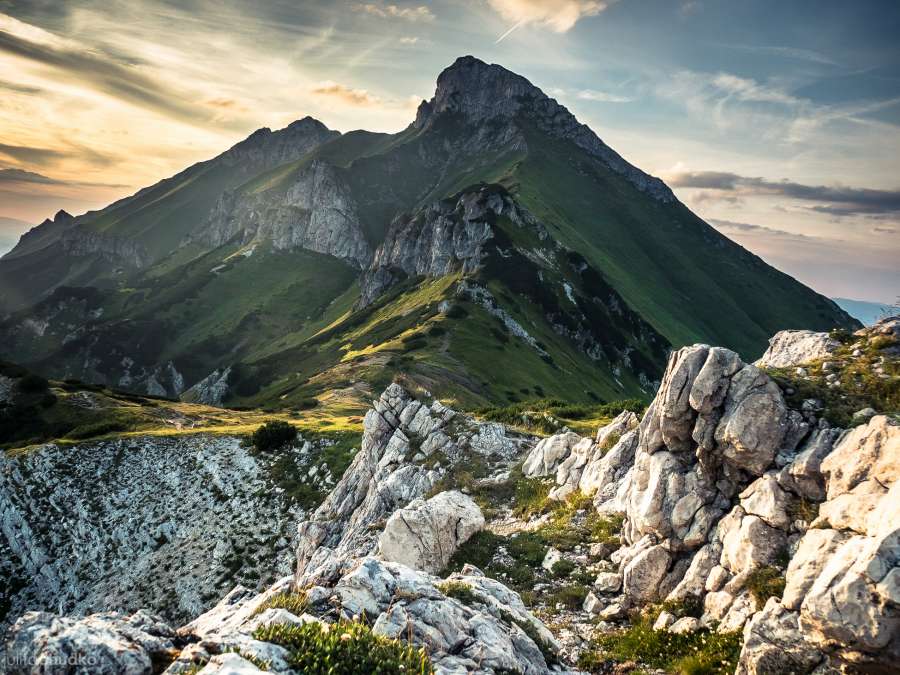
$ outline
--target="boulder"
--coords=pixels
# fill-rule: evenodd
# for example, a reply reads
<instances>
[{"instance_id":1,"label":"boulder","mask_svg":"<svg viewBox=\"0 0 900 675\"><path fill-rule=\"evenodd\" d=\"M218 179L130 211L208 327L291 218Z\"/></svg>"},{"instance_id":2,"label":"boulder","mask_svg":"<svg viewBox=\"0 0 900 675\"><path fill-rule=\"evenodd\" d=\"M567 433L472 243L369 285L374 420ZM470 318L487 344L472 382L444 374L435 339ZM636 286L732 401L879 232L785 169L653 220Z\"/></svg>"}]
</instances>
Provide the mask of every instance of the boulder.
<instances>
[{"instance_id":1,"label":"boulder","mask_svg":"<svg viewBox=\"0 0 900 675\"><path fill-rule=\"evenodd\" d=\"M826 333L806 330L783 330L775 334L769 341L769 346L763 355L755 364L760 367L781 368L794 367L831 356L841 345Z\"/></svg>"},{"instance_id":2,"label":"boulder","mask_svg":"<svg viewBox=\"0 0 900 675\"><path fill-rule=\"evenodd\" d=\"M659 545L654 545L645 549L632 559L624 569L623 580L623 592L629 597L641 602L654 601L660 599L660 586L667 573L671 560L671 555L667 549Z\"/></svg>"},{"instance_id":3,"label":"boulder","mask_svg":"<svg viewBox=\"0 0 900 675\"><path fill-rule=\"evenodd\" d=\"M572 432L566 431L541 440L531 451L524 461L522 469L523 474L528 477L537 477L548 476L555 472L562 461L567 458L575 445L582 441L582 437Z\"/></svg>"},{"instance_id":4,"label":"boulder","mask_svg":"<svg viewBox=\"0 0 900 675\"><path fill-rule=\"evenodd\" d=\"M391 515L379 537L379 552L381 557L386 560L402 563L412 568L432 573L440 571L448 564L453 553L476 532L483 528L485 521L478 505L469 497L457 491L445 491L427 500L417 499Z\"/></svg>"},{"instance_id":5,"label":"boulder","mask_svg":"<svg viewBox=\"0 0 900 675\"><path fill-rule=\"evenodd\" d=\"M825 656L805 639L796 614L783 607L776 598L770 598L762 611L757 613L745 626L743 636L744 642L735 675L774 675L780 673L792 673L801 674L810 673L825 660Z\"/></svg>"}]
</instances>

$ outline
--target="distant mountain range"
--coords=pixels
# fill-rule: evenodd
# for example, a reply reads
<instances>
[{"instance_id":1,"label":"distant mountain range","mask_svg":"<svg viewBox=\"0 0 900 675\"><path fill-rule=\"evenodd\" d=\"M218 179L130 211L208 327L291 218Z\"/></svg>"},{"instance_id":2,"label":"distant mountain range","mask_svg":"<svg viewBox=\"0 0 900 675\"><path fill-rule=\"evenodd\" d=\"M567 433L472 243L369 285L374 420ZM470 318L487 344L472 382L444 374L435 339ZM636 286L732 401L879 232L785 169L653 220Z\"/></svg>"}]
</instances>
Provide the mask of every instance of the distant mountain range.
<instances>
[{"instance_id":1,"label":"distant mountain range","mask_svg":"<svg viewBox=\"0 0 900 675\"><path fill-rule=\"evenodd\" d=\"M218 404L284 406L312 405L312 397L340 396L357 406L395 377L466 406L548 397L585 401L652 395L671 348L696 342L725 345L752 359L762 352L770 335L783 328L855 328L859 324L836 304L775 269L719 233L685 207L662 181L629 164L563 107L518 74L463 56L439 75L434 98L420 105L414 122L397 134L333 131L308 116L279 131L259 130L218 157L195 165L102 210L75 217L63 212L26 234L0 262L0 355L54 376L99 381L122 388Z\"/></svg>"},{"instance_id":2,"label":"distant mountain range","mask_svg":"<svg viewBox=\"0 0 900 675\"><path fill-rule=\"evenodd\" d=\"M900 307L896 304L891 305L843 298L833 298L834 302L852 316L860 321L865 325L872 325L882 318L889 316L894 316L900 314Z\"/></svg>"}]
</instances>

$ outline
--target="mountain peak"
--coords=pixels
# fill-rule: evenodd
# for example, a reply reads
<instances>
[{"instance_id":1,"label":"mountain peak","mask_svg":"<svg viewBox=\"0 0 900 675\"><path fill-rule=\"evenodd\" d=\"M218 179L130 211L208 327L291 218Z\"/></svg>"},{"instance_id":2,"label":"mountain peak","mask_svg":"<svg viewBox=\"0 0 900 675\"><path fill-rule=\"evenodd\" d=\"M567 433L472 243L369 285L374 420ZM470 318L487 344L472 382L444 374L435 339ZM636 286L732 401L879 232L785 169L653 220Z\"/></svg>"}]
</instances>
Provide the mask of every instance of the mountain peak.
<instances>
[{"instance_id":1,"label":"mountain peak","mask_svg":"<svg viewBox=\"0 0 900 675\"><path fill-rule=\"evenodd\" d=\"M489 64L470 55L458 58L438 76L435 94L431 101L423 103L420 107L416 123L418 127L424 126L432 115L447 112L457 112L476 122L496 117L513 117L524 105L536 101L549 100L545 94L525 78L495 64Z\"/></svg>"},{"instance_id":2,"label":"mountain peak","mask_svg":"<svg viewBox=\"0 0 900 675\"><path fill-rule=\"evenodd\" d=\"M602 162L613 171L623 176L636 187L661 202L675 202L675 196L663 181L644 172L629 163L608 146L587 126L579 122L570 111L525 78L497 64L489 64L471 55L458 58L438 75L434 98L420 104L414 126L419 129L429 127L435 119L446 113L460 115L470 124L479 125L490 120L523 120L550 136L571 142Z\"/></svg>"}]
</instances>

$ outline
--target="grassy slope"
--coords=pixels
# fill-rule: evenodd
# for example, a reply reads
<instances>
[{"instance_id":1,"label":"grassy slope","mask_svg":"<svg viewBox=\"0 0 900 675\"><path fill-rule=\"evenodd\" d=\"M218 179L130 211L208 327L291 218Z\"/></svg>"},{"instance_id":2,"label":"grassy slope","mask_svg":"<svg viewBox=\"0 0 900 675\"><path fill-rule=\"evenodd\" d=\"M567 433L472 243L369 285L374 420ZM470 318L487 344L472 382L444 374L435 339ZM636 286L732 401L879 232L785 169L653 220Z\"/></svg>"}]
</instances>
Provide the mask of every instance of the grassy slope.
<instances>
[{"instance_id":1,"label":"grassy slope","mask_svg":"<svg viewBox=\"0 0 900 675\"><path fill-rule=\"evenodd\" d=\"M509 178L523 203L548 225L555 236L598 266L627 301L676 346L701 341L732 347L749 358L763 352L768 337L781 328L829 329L841 320L841 313L831 302L773 268L713 230L681 204L663 205L647 197L618 175L598 167L563 143L530 133L528 155Z\"/></svg>"}]
</instances>

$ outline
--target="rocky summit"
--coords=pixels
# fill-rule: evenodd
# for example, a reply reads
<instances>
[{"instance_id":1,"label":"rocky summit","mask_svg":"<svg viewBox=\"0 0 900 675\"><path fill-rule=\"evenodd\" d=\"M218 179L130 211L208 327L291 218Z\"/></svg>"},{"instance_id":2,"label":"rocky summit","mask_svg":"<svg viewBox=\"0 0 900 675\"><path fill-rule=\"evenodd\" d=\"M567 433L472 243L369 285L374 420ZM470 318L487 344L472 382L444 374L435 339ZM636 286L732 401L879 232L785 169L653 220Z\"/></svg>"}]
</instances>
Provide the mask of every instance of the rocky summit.
<instances>
[{"instance_id":1,"label":"rocky summit","mask_svg":"<svg viewBox=\"0 0 900 675\"><path fill-rule=\"evenodd\" d=\"M280 511L257 476L265 462L230 439L196 438L175 443L146 437L109 444L82 444L70 449L85 467L79 480L46 489L62 450L51 445L6 458L2 523L6 545L23 574L24 588L14 599L3 660L11 673L303 673L324 658L353 673L350 663L381 663L385 672L487 673L726 672L745 674L892 673L900 656L900 425L896 410L900 318L852 333L774 335L767 355L755 366L728 349L698 343L671 353L656 394L644 412L611 409L598 429L537 435L522 429L531 412L503 424L455 410L422 391L390 383L365 413L360 448L316 508ZM292 574L274 562L252 586L237 585L217 602L195 594L220 542L236 537L238 520L277 533L289 524L295 557ZM124 500L109 491L124 481L145 482L162 454L171 456L167 488ZM178 605L152 605L154 590L172 583L192 589ZM86 563L74 568L58 564L66 545L91 540ZM151 540L160 536L179 541L180 554L160 543L155 563L145 565ZM58 511L69 527L39 519L75 499L83 507ZM842 405L868 397L871 406L846 417ZM210 482L227 495L219 505L205 502ZM249 552L267 546L243 539L238 545ZM78 490L93 475L90 495ZM196 611L187 622L172 612ZM267 586L267 573L283 577ZM81 588L82 575L96 575Z\"/></svg>"}]
</instances>

